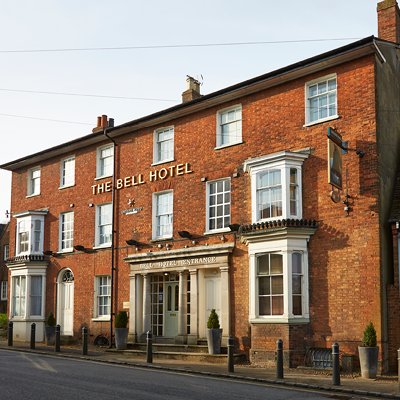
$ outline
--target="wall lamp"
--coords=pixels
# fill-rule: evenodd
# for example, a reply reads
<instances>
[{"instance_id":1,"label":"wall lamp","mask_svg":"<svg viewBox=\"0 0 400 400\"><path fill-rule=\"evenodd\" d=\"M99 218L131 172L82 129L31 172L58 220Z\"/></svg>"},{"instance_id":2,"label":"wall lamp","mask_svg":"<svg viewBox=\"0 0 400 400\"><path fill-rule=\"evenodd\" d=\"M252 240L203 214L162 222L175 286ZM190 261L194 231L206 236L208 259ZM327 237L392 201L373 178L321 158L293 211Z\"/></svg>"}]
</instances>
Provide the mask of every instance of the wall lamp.
<instances>
[{"instance_id":1,"label":"wall lamp","mask_svg":"<svg viewBox=\"0 0 400 400\"><path fill-rule=\"evenodd\" d=\"M133 239L129 239L125 241L127 242L126 243L131 246L141 247L143 244Z\"/></svg>"},{"instance_id":2,"label":"wall lamp","mask_svg":"<svg viewBox=\"0 0 400 400\"><path fill-rule=\"evenodd\" d=\"M50 250L45 250L47 251L43 251L43 254L47 256L52 256L54 257L58 255L59 254Z\"/></svg>"},{"instance_id":3,"label":"wall lamp","mask_svg":"<svg viewBox=\"0 0 400 400\"><path fill-rule=\"evenodd\" d=\"M75 249L73 250L84 252L86 250L84 246L82 245L76 245L72 247Z\"/></svg>"},{"instance_id":4,"label":"wall lamp","mask_svg":"<svg viewBox=\"0 0 400 400\"><path fill-rule=\"evenodd\" d=\"M187 231L178 231L178 235L183 238L190 239L192 239L192 235Z\"/></svg>"},{"instance_id":5,"label":"wall lamp","mask_svg":"<svg viewBox=\"0 0 400 400\"><path fill-rule=\"evenodd\" d=\"M229 227L230 230L235 232L239 230L240 226L240 224L230 224Z\"/></svg>"}]
</instances>

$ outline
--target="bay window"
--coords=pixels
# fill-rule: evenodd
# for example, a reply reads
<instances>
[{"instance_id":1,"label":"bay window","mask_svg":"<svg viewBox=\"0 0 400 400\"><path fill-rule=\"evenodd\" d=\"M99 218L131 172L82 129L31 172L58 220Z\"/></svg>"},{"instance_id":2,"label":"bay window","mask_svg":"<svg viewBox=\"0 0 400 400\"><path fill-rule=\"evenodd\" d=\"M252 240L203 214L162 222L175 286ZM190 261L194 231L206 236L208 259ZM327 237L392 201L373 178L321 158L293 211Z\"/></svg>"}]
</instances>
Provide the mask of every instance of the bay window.
<instances>
[{"instance_id":1,"label":"bay window","mask_svg":"<svg viewBox=\"0 0 400 400\"><path fill-rule=\"evenodd\" d=\"M43 254L43 242L44 222L44 218L48 211L36 210L38 211L28 211L14 215L17 219L16 225L17 229L16 236L16 255Z\"/></svg>"}]
</instances>

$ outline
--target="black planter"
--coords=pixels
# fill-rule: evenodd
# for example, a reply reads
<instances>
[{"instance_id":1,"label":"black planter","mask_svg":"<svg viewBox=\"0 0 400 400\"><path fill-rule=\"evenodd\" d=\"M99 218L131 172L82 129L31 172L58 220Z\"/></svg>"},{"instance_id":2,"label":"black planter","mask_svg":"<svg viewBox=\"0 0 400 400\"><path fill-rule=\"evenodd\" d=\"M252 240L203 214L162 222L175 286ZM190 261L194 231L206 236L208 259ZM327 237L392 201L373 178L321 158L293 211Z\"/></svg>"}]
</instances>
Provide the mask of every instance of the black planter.
<instances>
[{"instance_id":1,"label":"black planter","mask_svg":"<svg viewBox=\"0 0 400 400\"><path fill-rule=\"evenodd\" d=\"M56 327L54 326L45 326L46 343L48 346L56 344L55 343L55 337Z\"/></svg>"},{"instance_id":2,"label":"black planter","mask_svg":"<svg viewBox=\"0 0 400 400\"><path fill-rule=\"evenodd\" d=\"M221 352L222 329L207 329L207 338L208 348L209 354L220 354Z\"/></svg>"}]
</instances>

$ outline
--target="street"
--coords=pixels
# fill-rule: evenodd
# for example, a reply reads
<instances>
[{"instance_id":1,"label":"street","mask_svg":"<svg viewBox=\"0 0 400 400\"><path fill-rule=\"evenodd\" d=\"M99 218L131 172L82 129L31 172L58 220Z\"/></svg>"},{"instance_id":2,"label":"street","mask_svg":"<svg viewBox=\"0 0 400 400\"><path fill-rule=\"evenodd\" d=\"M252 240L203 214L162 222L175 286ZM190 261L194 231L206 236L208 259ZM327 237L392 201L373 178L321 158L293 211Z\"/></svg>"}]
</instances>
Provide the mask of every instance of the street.
<instances>
[{"instance_id":1,"label":"street","mask_svg":"<svg viewBox=\"0 0 400 400\"><path fill-rule=\"evenodd\" d=\"M192 399L205 399L209 400L218 399L244 399L249 400L254 399L283 400L297 399L322 400L330 397L317 394L269 387L261 385L209 377L201 377L183 373L176 373L137 368L80 360L4 350L0 350L0 396L1 400L16 399L26 400L35 399L76 399L95 400L120 398L147 399Z\"/></svg>"}]
</instances>

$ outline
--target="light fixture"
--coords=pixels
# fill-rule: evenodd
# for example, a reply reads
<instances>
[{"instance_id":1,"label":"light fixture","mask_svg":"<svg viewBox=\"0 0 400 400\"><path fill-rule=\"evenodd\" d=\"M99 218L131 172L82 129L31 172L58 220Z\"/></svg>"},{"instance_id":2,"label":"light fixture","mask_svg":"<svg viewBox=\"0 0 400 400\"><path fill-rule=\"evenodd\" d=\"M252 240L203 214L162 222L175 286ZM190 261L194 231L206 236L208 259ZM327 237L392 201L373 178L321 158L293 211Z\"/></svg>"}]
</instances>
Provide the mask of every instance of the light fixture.
<instances>
[{"instance_id":1,"label":"light fixture","mask_svg":"<svg viewBox=\"0 0 400 400\"><path fill-rule=\"evenodd\" d=\"M79 251L85 252L83 251L85 251L85 247L82 245L76 245L72 247L75 249L73 250Z\"/></svg>"},{"instance_id":2,"label":"light fixture","mask_svg":"<svg viewBox=\"0 0 400 400\"><path fill-rule=\"evenodd\" d=\"M163 246L161 243L157 245L158 248L162 248Z\"/></svg>"},{"instance_id":3,"label":"light fixture","mask_svg":"<svg viewBox=\"0 0 400 400\"><path fill-rule=\"evenodd\" d=\"M50 250L45 250L47 251L43 251L43 254L47 256L53 256L57 253L54 253L54 252Z\"/></svg>"},{"instance_id":4,"label":"light fixture","mask_svg":"<svg viewBox=\"0 0 400 400\"><path fill-rule=\"evenodd\" d=\"M139 242L133 239L129 239L125 241L127 242L126 243L131 246L141 247L139 246L143 245Z\"/></svg>"},{"instance_id":5,"label":"light fixture","mask_svg":"<svg viewBox=\"0 0 400 400\"><path fill-rule=\"evenodd\" d=\"M190 232L184 230L182 231L178 231L178 235L183 238L190 239L192 239L192 234L191 236Z\"/></svg>"},{"instance_id":6,"label":"light fixture","mask_svg":"<svg viewBox=\"0 0 400 400\"><path fill-rule=\"evenodd\" d=\"M240 227L240 224L230 224L229 227L230 230L233 231L238 231Z\"/></svg>"},{"instance_id":7,"label":"light fixture","mask_svg":"<svg viewBox=\"0 0 400 400\"><path fill-rule=\"evenodd\" d=\"M225 241L225 236L223 235L221 235L220 238L221 241Z\"/></svg>"}]
</instances>

